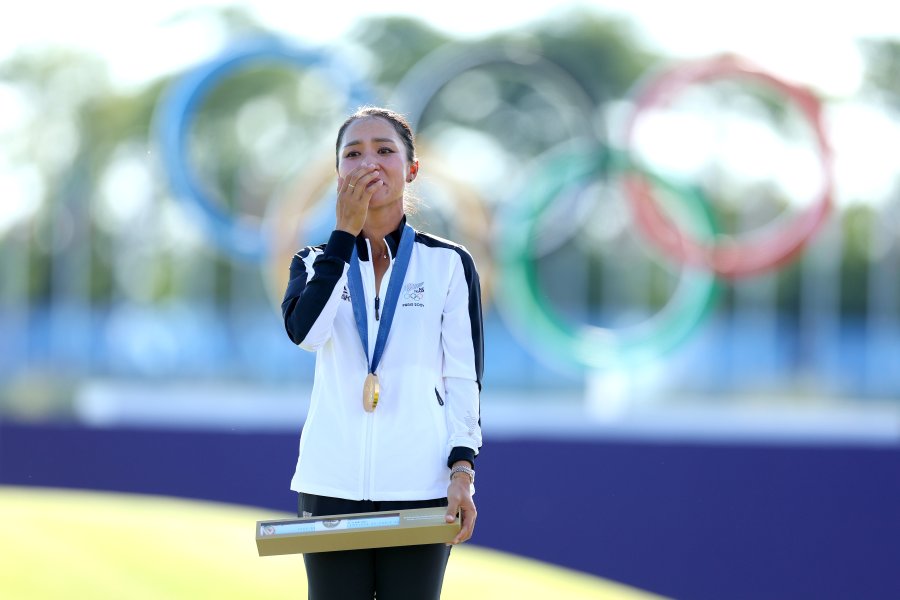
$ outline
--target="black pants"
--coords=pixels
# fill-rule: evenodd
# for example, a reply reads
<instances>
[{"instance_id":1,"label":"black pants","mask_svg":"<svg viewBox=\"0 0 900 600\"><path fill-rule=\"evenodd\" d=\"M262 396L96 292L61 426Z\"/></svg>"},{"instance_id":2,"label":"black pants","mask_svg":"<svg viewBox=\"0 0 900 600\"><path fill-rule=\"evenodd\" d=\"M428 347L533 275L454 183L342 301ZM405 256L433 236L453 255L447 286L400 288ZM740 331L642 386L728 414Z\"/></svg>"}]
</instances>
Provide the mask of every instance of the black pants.
<instances>
[{"instance_id":1,"label":"black pants","mask_svg":"<svg viewBox=\"0 0 900 600\"><path fill-rule=\"evenodd\" d=\"M439 600L444 574L451 548L444 544L420 545L304 554L310 600L370 600L377 595L377 600ZM298 516L317 516L447 506L447 498L419 501L355 501L301 493L299 497Z\"/></svg>"}]
</instances>

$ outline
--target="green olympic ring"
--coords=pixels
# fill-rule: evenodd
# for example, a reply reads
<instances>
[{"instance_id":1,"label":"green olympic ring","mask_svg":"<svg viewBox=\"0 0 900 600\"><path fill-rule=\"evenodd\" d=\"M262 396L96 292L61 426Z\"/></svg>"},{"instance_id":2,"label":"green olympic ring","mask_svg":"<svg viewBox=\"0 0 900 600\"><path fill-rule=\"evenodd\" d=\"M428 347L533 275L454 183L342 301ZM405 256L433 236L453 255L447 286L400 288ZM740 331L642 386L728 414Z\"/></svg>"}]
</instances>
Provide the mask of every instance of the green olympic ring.
<instances>
[{"instance_id":1,"label":"green olympic ring","mask_svg":"<svg viewBox=\"0 0 900 600\"><path fill-rule=\"evenodd\" d=\"M689 336L708 314L718 295L719 287L717 276L710 270L683 263L671 263L681 269L678 285L666 304L647 320L632 326L614 329L570 322L551 307L542 296L533 258L538 230L549 206L570 186L615 172L620 174L633 169L623 156L614 156L606 149L591 148L561 153L536 160L535 175L508 206L508 210L499 221L497 259L499 264L498 303L511 327L525 345L538 351L592 369L618 368L644 363L659 357L674 348ZM679 201L667 207L689 222L695 237L714 239L717 227L697 190L679 188L651 174L640 173Z\"/></svg>"}]
</instances>

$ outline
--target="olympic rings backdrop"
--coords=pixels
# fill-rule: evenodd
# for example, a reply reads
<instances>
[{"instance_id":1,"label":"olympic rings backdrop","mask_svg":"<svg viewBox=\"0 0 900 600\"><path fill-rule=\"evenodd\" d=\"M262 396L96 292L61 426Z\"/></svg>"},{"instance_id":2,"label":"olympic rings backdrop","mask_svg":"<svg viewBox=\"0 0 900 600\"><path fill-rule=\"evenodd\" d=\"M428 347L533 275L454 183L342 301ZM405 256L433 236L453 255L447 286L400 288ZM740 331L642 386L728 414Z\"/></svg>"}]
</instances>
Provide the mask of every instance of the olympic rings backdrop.
<instances>
[{"instance_id":1,"label":"olympic rings backdrop","mask_svg":"<svg viewBox=\"0 0 900 600\"><path fill-rule=\"evenodd\" d=\"M381 99L351 64L339 62L327 49L303 46L275 39L259 39L231 48L185 74L172 85L156 110L156 136L173 193L196 209L211 243L231 258L260 265L272 303L278 305L286 283L289 259L300 246L323 242L333 225L334 182L333 155L323 150L322 161L304 165L271 201L262 224L249 227L240 215L223 209L223 202L192 166L188 141L197 114L202 112L205 94L240 70L274 62L291 69L322 71L349 114L362 104L383 104L407 114L417 133L423 175L416 190L424 199L423 227L432 231L437 220L439 232L465 244L477 258L485 291L526 346L545 358L555 357L593 370L644 363L676 347L694 332L714 305L721 278L747 277L779 268L791 261L816 233L828 216L832 199L832 155L821 120L820 104L813 94L731 55L671 66L646 76L631 91L617 140L599 126L588 94L561 68L542 56L496 48L467 53L448 46L422 59L395 88L389 99ZM820 188L810 204L793 214L784 214L762 228L736 236L723 231L716 213L715 198L698 186L662 175L636 149L640 131L654 125L653 113L667 110L678 96L720 81L776 95L769 102L798 109L814 134L811 144L819 162ZM643 259L670 274L669 295L637 322L622 326L594 323L589 316L564 316L551 305L536 264L547 243L557 246L579 236L580 214L590 210L598 188L618 191L646 251ZM532 88L530 103L540 102L556 133L544 147L533 147L514 164L494 167L504 175L501 186L478 186L455 170L441 166L455 159L440 131L429 131L429 107L460 78L483 76L484 70ZM329 149L330 139L309 142ZM582 198L567 209L566 198Z\"/></svg>"}]
</instances>

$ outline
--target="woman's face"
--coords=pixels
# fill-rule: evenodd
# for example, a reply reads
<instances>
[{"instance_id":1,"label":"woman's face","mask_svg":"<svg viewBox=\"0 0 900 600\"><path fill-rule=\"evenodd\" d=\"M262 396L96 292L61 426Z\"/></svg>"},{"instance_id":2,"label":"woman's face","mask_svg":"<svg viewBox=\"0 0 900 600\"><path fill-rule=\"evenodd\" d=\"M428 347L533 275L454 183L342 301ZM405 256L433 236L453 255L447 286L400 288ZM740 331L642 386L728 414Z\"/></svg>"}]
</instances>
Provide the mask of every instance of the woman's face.
<instances>
[{"instance_id":1,"label":"woman's face","mask_svg":"<svg viewBox=\"0 0 900 600\"><path fill-rule=\"evenodd\" d=\"M376 184L380 180L383 184L378 186L369 204L370 208L387 205L397 201L402 201L405 185L414 174L414 167L407 163L403 142L391 123L379 117L365 117L352 122L345 130L340 146L338 165L338 175L346 180L356 169L364 169L374 164L378 171L378 175L369 185Z\"/></svg>"}]
</instances>

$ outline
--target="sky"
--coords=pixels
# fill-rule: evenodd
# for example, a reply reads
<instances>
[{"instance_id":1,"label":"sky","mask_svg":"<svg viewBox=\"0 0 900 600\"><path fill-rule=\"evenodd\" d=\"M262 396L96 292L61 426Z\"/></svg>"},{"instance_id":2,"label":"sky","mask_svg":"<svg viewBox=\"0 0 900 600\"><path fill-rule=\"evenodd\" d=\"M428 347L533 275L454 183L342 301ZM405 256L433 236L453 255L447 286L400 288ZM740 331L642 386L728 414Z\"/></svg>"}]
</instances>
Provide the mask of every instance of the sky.
<instances>
[{"instance_id":1,"label":"sky","mask_svg":"<svg viewBox=\"0 0 900 600\"><path fill-rule=\"evenodd\" d=\"M337 3L287 2L283 0L257 0L242 4L253 9L264 24L287 35L316 43L331 42L346 34L359 17L375 14L401 14L419 19L456 36L475 37L519 26L578 5L631 20L648 46L677 58L697 57L724 51L739 53L762 66L832 95L850 95L858 88L862 65L855 43L858 38L868 36L900 38L900 23L894 3L875 0L819 4L765 0L751 2L631 0L542 0L522 3L486 2L482 0L458 0L452 3L381 0L377 1L347 0ZM203 59L211 40L188 24L172 25L169 18L191 8L235 4L218 0L157 0L141 2L123 2L108 0L83 0L76 3L59 0L31 0L0 11L0 61L23 46L57 44L85 48L101 53L109 60L115 77L138 82Z\"/></svg>"}]
</instances>

